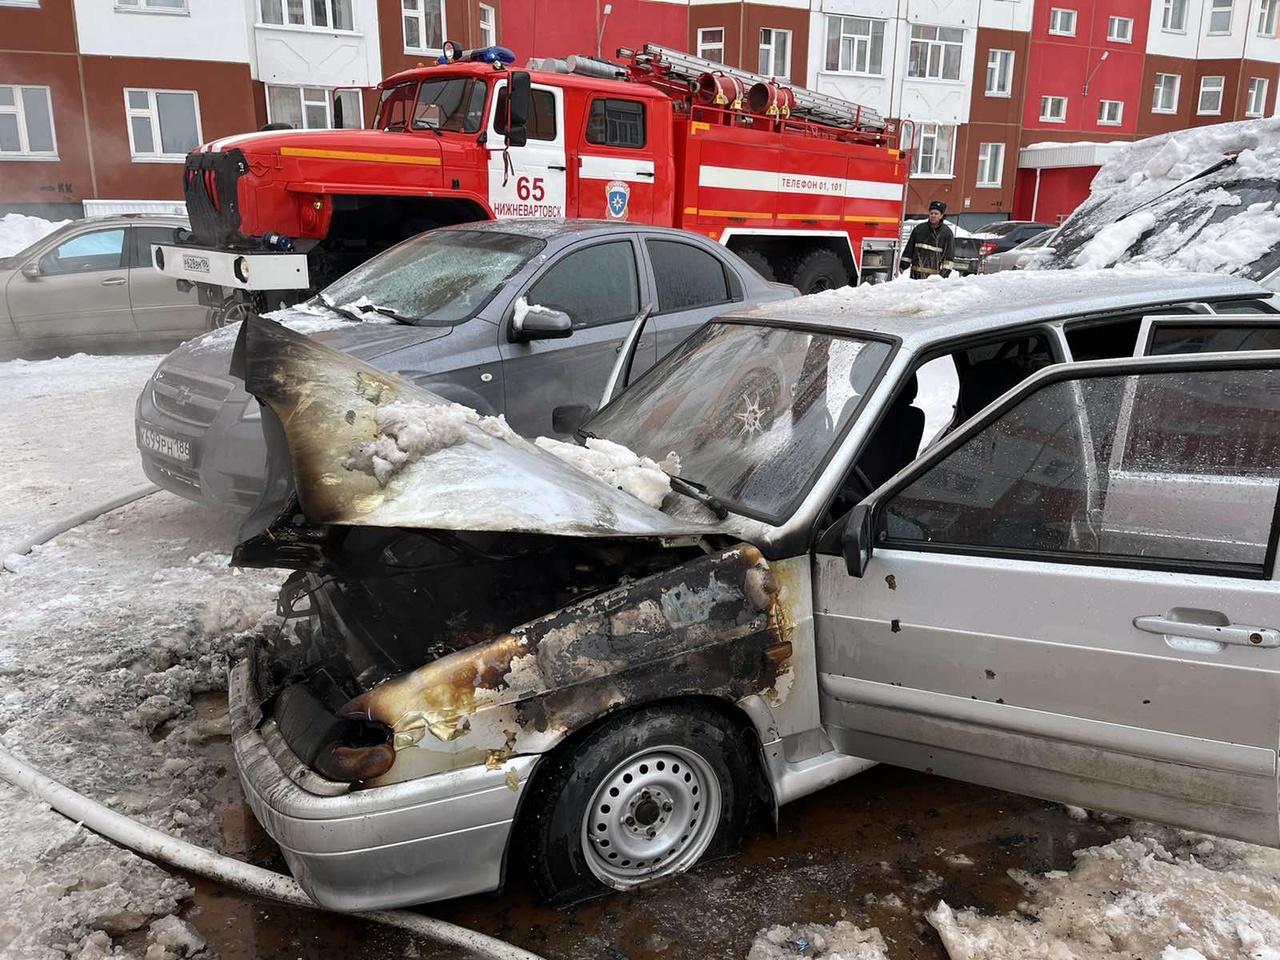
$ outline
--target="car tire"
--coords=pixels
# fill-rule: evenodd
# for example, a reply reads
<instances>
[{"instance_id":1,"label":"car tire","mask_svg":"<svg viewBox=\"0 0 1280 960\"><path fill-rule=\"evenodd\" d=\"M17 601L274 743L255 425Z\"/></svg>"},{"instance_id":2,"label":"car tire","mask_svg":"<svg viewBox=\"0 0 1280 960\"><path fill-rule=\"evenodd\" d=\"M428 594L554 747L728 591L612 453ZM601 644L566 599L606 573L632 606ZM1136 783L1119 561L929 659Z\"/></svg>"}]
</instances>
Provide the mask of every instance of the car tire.
<instances>
[{"instance_id":1,"label":"car tire","mask_svg":"<svg viewBox=\"0 0 1280 960\"><path fill-rule=\"evenodd\" d=\"M735 251L740 259L749 266L765 280L771 282L776 281L776 274L770 261L761 251L753 249L747 249L740 251Z\"/></svg>"},{"instance_id":2,"label":"car tire","mask_svg":"<svg viewBox=\"0 0 1280 960\"><path fill-rule=\"evenodd\" d=\"M790 283L804 295L839 288L849 285L851 281L840 258L829 250L815 250L796 261L792 270Z\"/></svg>"},{"instance_id":3,"label":"car tire","mask_svg":"<svg viewBox=\"0 0 1280 960\"><path fill-rule=\"evenodd\" d=\"M524 864L539 892L556 907L566 906L683 872L698 863L730 855L741 849L751 818L755 795L751 779L759 776L754 737L722 714L708 708L690 705L630 713L609 719L544 762L536 776L522 816Z\"/></svg>"}]
</instances>

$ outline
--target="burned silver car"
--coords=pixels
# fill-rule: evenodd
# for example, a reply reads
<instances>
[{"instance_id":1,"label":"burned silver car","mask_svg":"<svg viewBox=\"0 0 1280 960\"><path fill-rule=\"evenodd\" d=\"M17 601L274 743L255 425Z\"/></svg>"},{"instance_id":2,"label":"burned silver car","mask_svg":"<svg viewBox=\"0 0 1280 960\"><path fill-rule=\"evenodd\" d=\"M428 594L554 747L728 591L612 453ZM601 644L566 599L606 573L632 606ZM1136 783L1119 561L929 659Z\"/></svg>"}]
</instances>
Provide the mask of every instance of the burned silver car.
<instances>
[{"instance_id":1,"label":"burned silver car","mask_svg":"<svg viewBox=\"0 0 1280 960\"><path fill-rule=\"evenodd\" d=\"M1234 328L1276 325L1270 295L1250 281L1206 276L1074 271L976 278L880 286L822 294L710 322L606 406L582 431L583 446L519 439L506 426L266 321L247 322L234 362L262 406L279 498L254 515L235 563L296 567L280 598L290 627L232 670L233 740L247 800L306 890L324 906L353 911L498 889L509 870L527 870L545 896L561 904L639 885L732 852L784 804L880 762L1278 845L1276 728L1280 723L1280 591L1275 580L1280 451L1280 353L1196 353ZM1139 330L1170 356L1134 358ZM1197 320L1170 333L1144 317Z\"/></svg>"}]
</instances>

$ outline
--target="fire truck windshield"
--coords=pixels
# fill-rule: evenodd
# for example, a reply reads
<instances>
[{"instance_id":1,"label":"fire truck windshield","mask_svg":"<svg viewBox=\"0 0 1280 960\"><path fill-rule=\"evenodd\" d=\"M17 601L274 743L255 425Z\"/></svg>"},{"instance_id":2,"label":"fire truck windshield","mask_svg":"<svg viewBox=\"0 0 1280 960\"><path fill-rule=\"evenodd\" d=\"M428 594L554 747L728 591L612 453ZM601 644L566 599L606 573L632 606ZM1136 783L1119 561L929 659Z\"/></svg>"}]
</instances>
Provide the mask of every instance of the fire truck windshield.
<instances>
[{"instance_id":1,"label":"fire truck windshield","mask_svg":"<svg viewBox=\"0 0 1280 960\"><path fill-rule=\"evenodd\" d=\"M476 134L483 128L487 88L486 81L460 77L439 77L420 82L407 82L384 89L379 103L376 125L379 129L391 131L414 130L432 130Z\"/></svg>"}]
</instances>

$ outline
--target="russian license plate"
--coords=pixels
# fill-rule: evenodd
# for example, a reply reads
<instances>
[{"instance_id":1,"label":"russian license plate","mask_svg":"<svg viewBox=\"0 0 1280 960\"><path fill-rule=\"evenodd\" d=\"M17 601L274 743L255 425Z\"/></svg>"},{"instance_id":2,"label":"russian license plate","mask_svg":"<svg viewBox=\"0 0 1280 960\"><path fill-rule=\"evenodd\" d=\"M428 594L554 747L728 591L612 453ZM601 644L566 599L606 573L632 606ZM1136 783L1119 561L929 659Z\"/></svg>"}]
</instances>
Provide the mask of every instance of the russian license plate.
<instances>
[{"instance_id":1,"label":"russian license plate","mask_svg":"<svg viewBox=\"0 0 1280 960\"><path fill-rule=\"evenodd\" d=\"M206 274L210 274L210 261L208 257L196 255L182 254L182 265L188 271Z\"/></svg>"},{"instance_id":2,"label":"russian license plate","mask_svg":"<svg viewBox=\"0 0 1280 960\"><path fill-rule=\"evenodd\" d=\"M190 465L191 461L191 446L188 440L172 437L147 427L139 427L138 437L140 445L146 449L161 456Z\"/></svg>"}]
</instances>

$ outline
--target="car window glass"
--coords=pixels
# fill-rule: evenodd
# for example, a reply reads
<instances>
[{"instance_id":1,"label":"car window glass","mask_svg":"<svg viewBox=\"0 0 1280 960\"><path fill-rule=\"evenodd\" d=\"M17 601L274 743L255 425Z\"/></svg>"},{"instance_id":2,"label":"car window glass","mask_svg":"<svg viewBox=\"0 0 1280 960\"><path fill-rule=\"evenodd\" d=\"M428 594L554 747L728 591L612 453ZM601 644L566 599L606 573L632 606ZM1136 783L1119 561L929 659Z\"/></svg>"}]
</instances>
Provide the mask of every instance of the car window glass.
<instances>
[{"instance_id":1,"label":"car window glass","mask_svg":"<svg viewBox=\"0 0 1280 960\"><path fill-rule=\"evenodd\" d=\"M1152 329L1148 354L1154 356L1180 354L1280 349L1280 324L1180 324L1155 324Z\"/></svg>"},{"instance_id":2,"label":"car window glass","mask_svg":"<svg viewBox=\"0 0 1280 960\"><path fill-rule=\"evenodd\" d=\"M646 246L652 263L658 291L658 312L664 313L726 303L731 300L724 264L716 257L707 251L689 244L674 241L646 239Z\"/></svg>"},{"instance_id":3,"label":"car window glass","mask_svg":"<svg viewBox=\"0 0 1280 960\"><path fill-rule=\"evenodd\" d=\"M957 401L958 423L967 420L1004 393L1038 370L1055 362L1046 334L1038 334L985 343L955 353L959 379L959 388Z\"/></svg>"},{"instance_id":4,"label":"car window glass","mask_svg":"<svg viewBox=\"0 0 1280 960\"><path fill-rule=\"evenodd\" d=\"M1123 566L1175 561L1209 569L1227 563L1262 575L1280 484L1280 371L1273 370L1208 370L1101 376L1051 383L1026 398L899 492L887 503L878 520L879 537L897 545L927 544L1065 559L1104 557Z\"/></svg>"},{"instance_id":5,"label":"car window glass","mask_svg":"<svg viewBox=\"0 0 1280 960\"><path fill-rule=\"evenodd\" d=\"M68 274L120 268L122 264L125 232L124 228L82 234L61 244L41 260L41 270L48 274Z\"/></svg>"},{"instance_id":6,"label":"car window glass","mask_svg":"<svg viewBox=\"0 0 1280 960\"><path fill-rule=\"evenodd\" d=\"M141 266L151 266L151 244L172 244L175 240L176 228L149 226L138 226L133 228L134 232L137 251L133 264Z\"/></svg>"},{"instance_id":7,"label":"car window glass","mask_svg":"<svg viewBox=\"0 0 1280 960\"><path fill-rule=\"evenodd\" d=\"M567 254L534 284L527 297L530 303L559 310L567 314L577 328L633 319L639 311L639 286L634 249L630 241L615 241L596 245Z\"/></svg>"},{"instance_id":8,"label":"car window glass","mask_svg":"<svg viewBox=\"0 0 1280 960\"><path fill-rule=\"evenodd\" d=\"M1277 297L1260 300L1231 301L1211 304L1216 314L1252 314L1273 315L1280 311L1280 302L1277 302Z\"/></svg>"},{"instance_id":9,"label":"car window glass","mask_svg":"<svg viewBox=\"0 0 1280 960\"><path fill-rule=\"evenodd\" d=\"M647 142L645 104L633 101L609 99L598 99L592 102L588 118L586 137L588 143L623 148L643 148Z\"/></svg>"},{"instance_id":10,"label":"car window glass","mask_svg":"<svg viewBox=\"0 0 1280 960\"><path fill-rule=\"evenodd\" d=\"M1133 357L1142 320L1141 316L1127 316L1107 320L1103 322L1087 322L1068 323L1064 331L1073 361ZM1193 310L1183 307L1162 308L1159 312L1166 315L1192 314Z\"/></svg>"},{"instance_id":11,"label":"car window glass","mask_svg":"<svg viewBox=\"0 0 1280 960\"><path fill-rule=\"evenodd\" d=\"M531 89L531 110L527 125L527 136L529 140L555 141L557 137L555 98L552 91L541 89ZM494 130L504 137L507 132L507 112L508 90L504 85L497 95L494 119Z\"/></svg>"}]
</instances>

